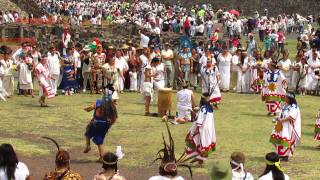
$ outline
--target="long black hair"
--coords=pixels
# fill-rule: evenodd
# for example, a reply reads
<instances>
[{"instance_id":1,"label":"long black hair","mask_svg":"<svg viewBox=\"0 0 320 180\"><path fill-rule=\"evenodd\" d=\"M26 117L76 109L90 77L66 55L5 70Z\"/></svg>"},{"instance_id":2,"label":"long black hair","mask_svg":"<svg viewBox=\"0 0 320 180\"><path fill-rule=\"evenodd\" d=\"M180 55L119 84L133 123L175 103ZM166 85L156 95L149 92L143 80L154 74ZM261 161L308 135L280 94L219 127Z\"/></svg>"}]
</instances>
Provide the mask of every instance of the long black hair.
<instances>
[{"instance_id":1,"label":"long black hair","mask_svg":"<svg viewBox=\"0 0 320 180\"><path fill-rule=\"evenodd\" d=\"M288 104L290 105L294 104L297 105L297 102L295 98L295 94L292 92L287 92L286 97L287 97L289 101Z\"/></svg>"},{"instance_id":2,"label":"long black hair","mask_svg":"<svg viewBox=\"0 0 320 180\"><path fill-rule=\"evenodd\" d=\"M103 157L103 164L102 168L105 170L114 170L114 172L117 172L118 169L117 164L118 158L114 153L108 152L104 154Z\"/></svg>"},{"instance_id":3,"label":"long black hair","mask_svg":"<svg viewBox=\"0 0 320 180\"><path fill-rule=\"evenodd\" d=\"M207 91L206 93L203 93L201 98L200 101L199 107L201 108L202 106L206 106L210 108L212 111L213 109L209 101L206 100L206 98L210 97L210 95Z\"/></svg>"},{"instance_id":4,"label":"long black hair","mask_svg":"<svg viewBox=\"0 0 320 180\"><path fill-rule=\"evenodd\" d=\"M6 174L8 179L15 179L15 173L18 163L19 162L15 152L12 146L13 145L7 144L2 144L0 147L0 157L1 155L0 162L0 168L4 169L6 170Z\"/></svg>"},{"instance_id":5,"label":"long black hair","mask_svg":"<svg viewBox=\"0 0 320 180\"><path fill-rule=\"evenodd\" d=\"M260 177L265 175L269 173L271 170L272 172L272 174L273 180L285 180L285 178L284 173L280 170L279 169L279 168L274 165L276 164L270 165L267 164L267 165L263 173ZM265 156L265 158L266 160L271 162L273 163L278 162L280 158L277 153L273 152L269 153Z\"/></svg>"}]
</instances>

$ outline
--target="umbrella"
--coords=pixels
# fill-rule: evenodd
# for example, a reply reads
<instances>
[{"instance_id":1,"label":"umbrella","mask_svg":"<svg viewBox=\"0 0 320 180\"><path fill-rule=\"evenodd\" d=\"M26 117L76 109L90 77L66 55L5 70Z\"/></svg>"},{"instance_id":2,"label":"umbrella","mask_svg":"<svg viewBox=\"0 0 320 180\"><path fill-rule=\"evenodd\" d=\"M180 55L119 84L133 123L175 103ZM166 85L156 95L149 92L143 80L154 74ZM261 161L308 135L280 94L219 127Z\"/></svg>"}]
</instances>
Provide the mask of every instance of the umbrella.
<instances>
[{"instance_id":1,"label":"umbrella","mask_svg":"<svg viewBox=\"0 0 320 180\"><path fill-rule=\"evenodd\" d=\"M239 11L233 9L229 11L229 13L234 15L238 17L240 16L240 15Z\"/></svg>"}]
</instances>

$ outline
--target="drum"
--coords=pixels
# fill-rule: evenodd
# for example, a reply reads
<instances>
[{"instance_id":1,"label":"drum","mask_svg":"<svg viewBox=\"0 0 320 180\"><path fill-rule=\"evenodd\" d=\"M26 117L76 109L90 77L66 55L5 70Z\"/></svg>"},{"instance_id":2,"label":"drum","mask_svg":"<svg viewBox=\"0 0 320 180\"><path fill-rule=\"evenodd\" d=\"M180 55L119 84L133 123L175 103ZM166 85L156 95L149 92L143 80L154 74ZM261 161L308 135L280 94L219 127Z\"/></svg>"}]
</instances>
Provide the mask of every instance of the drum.
<instances>
[{"instance_id":1,"label":"drum","mask_svg":"<svg viewBox=\"0 0 320 180\"><path fill-rule=\"evenodd\" d=\"M163 117L165 115L171 115L172 103L172 89L170 88L163 88L158 91L158 113L159 117Z\"/></svg>"}]
</instances>

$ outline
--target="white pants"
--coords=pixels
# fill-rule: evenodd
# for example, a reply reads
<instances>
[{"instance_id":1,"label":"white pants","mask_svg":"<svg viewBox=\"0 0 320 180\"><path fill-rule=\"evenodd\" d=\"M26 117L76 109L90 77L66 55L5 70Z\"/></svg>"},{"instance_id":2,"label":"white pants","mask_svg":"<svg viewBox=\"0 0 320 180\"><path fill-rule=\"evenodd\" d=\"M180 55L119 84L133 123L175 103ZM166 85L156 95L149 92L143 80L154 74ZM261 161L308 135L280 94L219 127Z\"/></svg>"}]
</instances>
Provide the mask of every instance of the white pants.
<instances>
[{"instance_id":1,"label":"white pants","mask_svg":"<svg viewBox=\"0 0 320 180\"><path fill-rule=\"evenodd\" d=\"M84 72L82 73L83 77L83 89L86 89L87 87L88 80L91 79L91 73L89 72Z\"/></svg>"},{"instance_id":2,"label":"white pants","mask_svg":"<svg viewBox=\"0 0 320 180\"><path fill-rule=\"evenodd\" d=\"M59 74L54 74L52 75L51 75L53 79L50 78L50 82L49 82L51 87L53 88L51 89L55 89L54 90L57 94L57 89L60 83L61 83L60 76Z\"/></svg>"}]
</instances>

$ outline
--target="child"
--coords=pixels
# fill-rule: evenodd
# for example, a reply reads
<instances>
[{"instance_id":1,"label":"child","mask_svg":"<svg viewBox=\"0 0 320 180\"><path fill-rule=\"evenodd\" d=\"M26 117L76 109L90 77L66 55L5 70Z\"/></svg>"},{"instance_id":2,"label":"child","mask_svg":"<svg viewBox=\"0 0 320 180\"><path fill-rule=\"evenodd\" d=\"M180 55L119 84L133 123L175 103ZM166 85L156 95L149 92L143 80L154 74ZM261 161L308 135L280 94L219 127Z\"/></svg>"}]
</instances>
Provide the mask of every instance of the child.
<instances>
[{"instance_id":1,"label":"child","mask_svg":"<svg viewBox=\"0 0 320 180\"><path fill-rule=\"evenodd\" d=\"M129 72L130 80L130 91L136 91L138 90L138 86L136 85L138 85L137 74L136 67L134 67L133 66L132 71Z\"/></svg>"},{"instance_id":2,"label":"child","mask_svg":"<svg viewBox=\"0 0 320 180\"><path fill-rule=\"evenodd\" d=\"M318 113L316 117L315 130L315 134L314 138L316 141L320 141L320 110L319 108ZM316 147L320 148L320 144L319 146Z\"/></svg>"},{"instance_id":3,"label":"child","mask_svg":"<svg viewBox=\"0 0 320 180\"><path fill-rule=\"evenodd\" d=\"M150 115L150 111L149 111L151 100L152 102L153 93L153 89L152 76L153 78L151 67L149 64L148 66L146 66L144 73L144 81L142 89L142 93L144 98L145 104L145 114L146 116Z\"/></svg>"}]
</instances>

